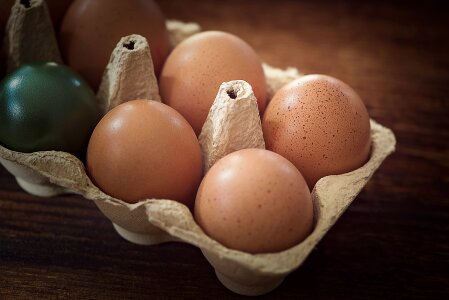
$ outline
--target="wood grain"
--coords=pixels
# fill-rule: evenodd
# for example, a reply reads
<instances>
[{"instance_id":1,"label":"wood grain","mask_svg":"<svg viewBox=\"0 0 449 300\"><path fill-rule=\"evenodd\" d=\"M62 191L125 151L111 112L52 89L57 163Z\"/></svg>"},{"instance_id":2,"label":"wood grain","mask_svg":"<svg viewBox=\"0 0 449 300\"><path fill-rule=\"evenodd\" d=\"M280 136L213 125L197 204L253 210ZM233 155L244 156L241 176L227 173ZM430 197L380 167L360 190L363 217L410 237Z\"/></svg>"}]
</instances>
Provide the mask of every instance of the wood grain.
<instances>
[{"instance_id":1,"label":"wood grain","mask_svg":"<svg viewBox=\"0 0 449 300\"><path fill-rule=\"evenodd\" d=\"M158 1L167 17L200 23L204 29L224 30L237 34L254 47L264 61L278 67L295 66L305 73L324 73L340 78L355 88L365 102L372 118L393 129L398 139L397 151L384 163L355 201L312 253L303 266L288 276L280 287L262 298L272 299L446 299L449 295L449 19L442 3L435 2L394 4L386 2L304 1L181 1ZM120 238L92 202L76 196L38 198L27 194L20 189L11 175L0 168L0 299L66 299L201 298L224 299L241 298L223 287L215 277L213 270L197 248L185 244L173 243L150 247L133 245Z\"/></svg>"}]
</instances>

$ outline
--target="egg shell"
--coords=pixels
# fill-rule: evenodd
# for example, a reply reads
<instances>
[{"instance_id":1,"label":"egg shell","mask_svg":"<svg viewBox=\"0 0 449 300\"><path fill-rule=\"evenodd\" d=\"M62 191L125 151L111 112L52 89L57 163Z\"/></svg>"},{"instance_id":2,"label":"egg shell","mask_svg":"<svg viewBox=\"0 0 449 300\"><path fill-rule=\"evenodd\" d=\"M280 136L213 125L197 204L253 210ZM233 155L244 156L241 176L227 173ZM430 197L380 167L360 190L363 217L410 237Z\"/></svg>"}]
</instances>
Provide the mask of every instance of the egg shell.
<instances>
[{"instance_id":1,"label":"egg shell","mask_svg":"<svg viewBox=\"0 0 449 300\"><path fill-rule=\"evenodd\" d=\"M95 128L88 145L87 156L87 170L94 183L106 193L114 197L130 203L134 203L145 198L154 198L173 199L188 205L192 205L202 174L202 166L200 146L196 137L191 127L183 117L173 109L159 102L148 100L135 100L121 104L107 113Z\"/></svg>"},{"instance_id":2,"label":"egg shell","mask_svg":"<svg viewBox=\"0 0 449 300\"><path fill-rule=\"evenodd\" d=\"M369 117L365 105L353 89L341 81L332 77L323 75L306 75L286 85L278 91L270 102L264 115L262 123L266 148L280 154L291 161L300 170L311 189L319 179L327 175L340 174L354 170L362 166L369 159L371 143Z\"/></svg>"},{"instance_id":3,"label":"egg shell","mask_svg":"<svg viewBox=\"0 0 449 300\"><path fill-rule=\"evenodd\" d=\"M170 54L162 70L159 80L159 85L162 101L180 112L192 126L196 133L199 134L214 100L218 89L223 82L234 80L244 80L251 85L258 102L259 111L263 113L266 101L266 86L265 77L260 59L251 47L245 42L236 36L231 34L217 31L206 31L192 36L180 43Z\"/></svg>"},{"instance_id":4,"label":"egg shell","mask_svg":"<svg viewBox=\"0 0 449 300\"><path fill-rule=\"evenodd\" d=\"M28 152L51 150L65 151L79 156L84 157L86 146L92 131L100 118L100 114L93 91L81 77L66 66L51 62L41 63L24 64L7 75L0 83L0 143L9 148L17 151Z\"/></svg>"},{"instance_id":5,"label":"egg shell","mask_svg":"<svg viewBox=\"0 0 449 300\"><path fill-rule=\"evenodd\" d=\"M156 76L158 75L171 48L170 42L165 24L165 18L157 5L152 0L132 0L128 1L112 0L75 0L68 10L61 26L59 37L60 46L63 58L68 65L85 77L95 91L100 83L103 73L108 62L112 51L121 38L133 34L138 34L144 36L149 44L154 64Z\"/></svg>"},{"instance_id":6,"label":"egg shell","mask_svg":"<svg viewBox=\"0 0 449 300\"><path fill-rule=\"evenodd\" d=\"M313 224L313 207L310 192L305 181L299 171L288 160L273 152L262 149L244 149L232 153L219 160L207 173L200 185L195 202L195 219L205 232L211 237L227 247L251 253L261 253L282 251L299 243L311 232Z\"/></svg>"}]
</instances>

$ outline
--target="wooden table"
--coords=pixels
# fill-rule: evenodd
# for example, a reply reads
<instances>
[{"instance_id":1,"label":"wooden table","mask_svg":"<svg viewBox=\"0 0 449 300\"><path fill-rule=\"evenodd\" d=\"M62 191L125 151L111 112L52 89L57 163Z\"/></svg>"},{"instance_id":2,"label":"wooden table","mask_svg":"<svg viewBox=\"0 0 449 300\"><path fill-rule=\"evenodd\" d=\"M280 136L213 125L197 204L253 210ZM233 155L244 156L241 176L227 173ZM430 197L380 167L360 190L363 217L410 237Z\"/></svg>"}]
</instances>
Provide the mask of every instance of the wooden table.
<instances>
[{"instance_id":1,"label":"wooden table","mask_svg":"<svg viewBox=\"0 0 449 300\"><path fill-rule=\"evenodd\" d=\"M244 1L171 1L159 1L167 17L200 23L204 29L225 30L239 35L255 48L265 62L278 67L295 66L305 73L323 73L337 77L351 85L362 96L373 119L393 129L398 141L397 151L387 159L355 201L300 268L288 276L279 288L264 297L268 299L449 299L449 30L449 20L442 5L429 1L419 4L410 3L398 5L364 1L356 2ZM150 247L138 246L125 241L116 234L111 224L90 201L77 196L67 196L43 199L28 195L19 188L12 176L0 167L0 299L41 299L58 298L69 299L162 298L239 298L219 283L211 267L197 248L185 244L173 243Z\"/></svg>"}]
</instances>

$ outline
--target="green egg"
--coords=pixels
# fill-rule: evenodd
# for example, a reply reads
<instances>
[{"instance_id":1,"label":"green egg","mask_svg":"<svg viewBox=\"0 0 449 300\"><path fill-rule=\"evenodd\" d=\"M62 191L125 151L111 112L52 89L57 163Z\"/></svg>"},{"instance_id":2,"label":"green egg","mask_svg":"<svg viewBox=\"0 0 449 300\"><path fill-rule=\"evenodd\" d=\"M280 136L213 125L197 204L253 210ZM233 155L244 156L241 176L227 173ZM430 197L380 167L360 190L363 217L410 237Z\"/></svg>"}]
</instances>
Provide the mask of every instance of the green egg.
<instances>
[{"instance_id":1,"label":"green egg","mask_svg":"<svg viewBox=\"0 0 449 300\"><path fill-rule=\"evenodd\" d=\"M91 134L100 117L100 112L98 108L94 93L84 80L77 74L65 66L50 62L44 63L35 63L23 65L6 76L0 84L0 143L11 150L22 152L30 152L52 150L63 151L78 155L84 153Z\"/></svg>"}]
</instances>

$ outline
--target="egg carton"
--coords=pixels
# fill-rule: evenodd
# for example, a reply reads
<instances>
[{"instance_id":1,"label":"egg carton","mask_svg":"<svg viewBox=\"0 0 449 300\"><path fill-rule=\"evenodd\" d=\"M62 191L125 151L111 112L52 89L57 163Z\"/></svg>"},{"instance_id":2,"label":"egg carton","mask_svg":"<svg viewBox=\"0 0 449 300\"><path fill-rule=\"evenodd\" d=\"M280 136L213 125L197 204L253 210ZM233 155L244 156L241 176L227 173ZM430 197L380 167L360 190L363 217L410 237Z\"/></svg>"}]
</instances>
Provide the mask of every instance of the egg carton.
<instances>
[{"instance_id":1,"label":"egg carton","mask_svg":"<svg viewBox=\"0 0 449 300\"><path fill-rule=\"evenodd\" d=\"M55 151L43 151L31 153L20 153L0 146L0 162L16 179L18 184L30 194L46 197L70 193L82 195L86 199L93 202L112 223L118 234L127 240L136 244L151 245L174 241L188 243L200 248L205 257L213 267L220 282L229 289L242 295L261 295L275 289L287 275L299 267L318 243L355 198L386 157L395 150L395 137L392 131L370 119L372 144L370 159L361 167L345 174L326 176L318 181L312 191L315 223L312 233L300 244L277 253L252 254L227 248L205 234L195 221L190 210L182 204L168 199L147 199L134 204L129 204L106 194L93 184L87 175L84 164L76 157L68 153ZM264 148L259 116L251 86L243 81L232 81L221 86L199 139L202 147L205 169L209 168L216 160L234 150L253 147ZM141 98L160 101L156 78L151 71L153 66L148 45L145 39L137 34L122 38L112 53L110 62L106 68L97 96L100 105L105 112L124 101ZM9 70L25 62L34 60L61 61L45 3L41 0L33 0L30 8L25 8L16 0L8 23L5 41ZM268 100L283 85L303 75L294 68L279 69L263 64L268 90ZM201 29L198 24L170 20L166 23L173 46ZM237 92L236 98L231 101L227 92L230 88ZM241 119L242 113L249 124L242 124L235 121ZM240 128L246 128L242 136L232 132L241 132ZM134 47L123 47L131 41ZM40 26L29 26L31 22ZM30 48L39 50L29 52Z\"/></svg>"}]
</instances>

